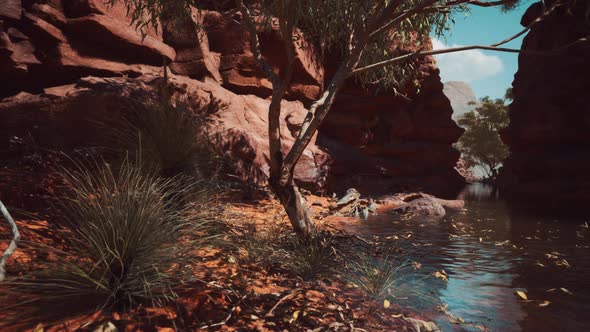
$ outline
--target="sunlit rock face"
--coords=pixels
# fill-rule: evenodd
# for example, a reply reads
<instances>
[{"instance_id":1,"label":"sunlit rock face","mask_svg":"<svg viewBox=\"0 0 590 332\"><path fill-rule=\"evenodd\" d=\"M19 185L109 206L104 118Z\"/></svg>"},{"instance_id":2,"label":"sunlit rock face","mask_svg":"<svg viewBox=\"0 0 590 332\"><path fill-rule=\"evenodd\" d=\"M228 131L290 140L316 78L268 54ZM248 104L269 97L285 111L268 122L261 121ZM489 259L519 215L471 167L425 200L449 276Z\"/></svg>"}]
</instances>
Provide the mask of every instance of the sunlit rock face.
<instances>
[{"instance_id":1,"label":"sunlit rock face","mask_svg":"<svg viewBox=\"0 0 590 332\"><path fill-rule=\"evenodd\" d=\"M590 117L590 96L587 91L590 86L590 47L588 43L570 47L552 56L523 54L519 55L519 68L513 83L514 102L509 106L510 125L502 134L503 141L510 147L511 152L509 157L504 163L500 179L505 191L521 198L543 199L546 205L554 205L558 207L579 205L587 207L590 200ZM554 50L590 34L590 23L587 16L587 2L583 1L571 2L573 7L558 9L541 23L534 26L524 40L522 49L526 51L547 51ZM532 5L524 15L521 24L525 27L541 14L542 7L540 2Z\"/></svg>"},{"instance_id":2,"label":"sunlit rock face","mask_svg":"<svg viewBox=\"0 0 590 332\"><path fill-rule=\"evenodd\" d=\"M28 136L43 147L72 148L88 145L103 133L92 125L106 118L114 117L124 107L126 98L150 101L157 92L156 78L162 76L162 62L170 63L170 83L174 98L191 100L196 115L207 117L210 134L218 136L219 147L232 163L233 172L245 181L265 185L269 170L268 161L267 114L271 85L259 69L250 49L249 38L239 15L224 17L216 12L193 13L193 18L198 19L204 30L198 32L188 17L166 17L158 29L149 29L144 37L137 32L126 15L126 9L120 2L108 8L103 0L33 1L24 2L11 0L7 5L0 6L0 78L0 138L0 151L8 151L11 138ZM323 67L317 66L313 51L297 48L294 78L283 106L281 125L285 153L293 143L307 110L304 106L318 96L323 82ZM295 170L295 179L302 186L317 191L325 187L331 157L315 145L315 138L303 155ZM285 61L277 30L273 28L261 33L262 51L276 69ZM203 108L208 110L206 114L198 112Z\"/></svg>"},{"instance_id":3,"label":"sunlit rock face","mask_svg":"<svg viewBox=\"0 0 590 332\"><path fill-rule=\"evenodd\" d=\"M457 120L461 118L464 114L474 109L476 107L471 103L477 103L477 98L474 93L471 87L468 83L460 81L449 81L444 83L444 93L449 99L451 103L453 110L453 119Z\"/></svg>"},{"instance_id":4,"label":"sunlit rock face","mask_svg":"<svg viewBox=\"0 0 590 332\"><path fill-rule=\"evenodd\" d=\"M153 94L155 78L162 75L162 63L168 63L175 96L181 99L204 95L227 106L207 113L214 132L223 136L224 149L235 160L234 169L243 179L264 185L268 171L267 115L266 108L273 88L259 68L252 54L249 35L238 13L228 17L212 10L191 14L203 29L198 32L189 17L165 16L159 29L149 29L144 36L135 31L121 2L109 9L102 0L7 0L0 8L0 99L0 150L6 149L11 136L26 136L36 131L44 140L53 147L84 145L100 133L87 127L90 117L108 116L117 110L118 100L130 91L139 96ZM409 91L408 98L363 89L352 82L343 90L321 131L321 144L312 143L302 158L295 175L296 181L314 190L322 190L335 183L361 175L379 185L378 190L387 191L393 187L382 185L384 179L394 183L413 181L434 183L440 187L463 181L453 169L459 155L451 146L463 131L451 120L452 108L444 94L434 59L427 57L418 63L422 85L419 91ZM319 96L325 84L328 64L337 63L337 58L320 58L321 52L313 47L296 47L293 81L288 90L281 120L285 152L290 148L311 102ZM287 61L276 26L260 30L261 51L277 71Z\"/></svg>"}]
</instances>

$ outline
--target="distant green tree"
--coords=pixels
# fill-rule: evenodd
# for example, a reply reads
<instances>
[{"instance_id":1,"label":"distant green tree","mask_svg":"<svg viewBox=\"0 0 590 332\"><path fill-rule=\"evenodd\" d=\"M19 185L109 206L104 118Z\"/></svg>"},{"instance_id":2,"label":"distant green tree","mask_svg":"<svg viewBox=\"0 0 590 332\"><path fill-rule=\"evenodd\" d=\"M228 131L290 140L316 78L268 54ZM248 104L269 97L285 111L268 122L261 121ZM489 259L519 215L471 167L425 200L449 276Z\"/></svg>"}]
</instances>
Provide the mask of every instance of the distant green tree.
<instances>
[{"instance_id":1,"label":"distant green tree","mask_svg":"<svg viewBox=\"0 0 590 332\"><path fill-rule=\"evenodd\" d=\"M458 121L459 125L466 129L465 133L460 139L458 143L458 147L462 154L464 160L469 167L480 166L485 170L488 178L494 178L497 174L497 170L503 161L508 155L508 148L501 140L499 131L507 126L509 121L506 102L511 100L511 89L507 89L505 99L497 99L493 100L489 97L482 98L479 103L471 103L477 105L474 110L464 114Z\"/></svg>"}]
</instances>

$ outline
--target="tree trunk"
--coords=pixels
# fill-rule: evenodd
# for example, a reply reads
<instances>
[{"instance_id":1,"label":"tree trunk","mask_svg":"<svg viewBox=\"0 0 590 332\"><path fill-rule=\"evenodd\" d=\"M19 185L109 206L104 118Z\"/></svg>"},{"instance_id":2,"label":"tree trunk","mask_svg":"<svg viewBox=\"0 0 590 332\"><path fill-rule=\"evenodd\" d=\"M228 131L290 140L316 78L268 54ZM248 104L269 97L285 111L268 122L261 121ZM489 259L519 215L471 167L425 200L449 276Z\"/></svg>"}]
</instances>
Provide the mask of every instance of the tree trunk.
<instances>
[{"instance_id":1,"label":"tree trunk","mask_svg":"<svg viewBox=\"0 0 590 332\"><path fill-rule=\"evenodd\" d=\"M270 184L273 191L281 203L285 210L294 230L301 236L306 237L312 236L315 230L311 211L308 209L306 201L293 181L293 173L291 172L290 179L286 185L281 185L279 178L280 173L271 175Z\"/></svg>"}]
</instances>

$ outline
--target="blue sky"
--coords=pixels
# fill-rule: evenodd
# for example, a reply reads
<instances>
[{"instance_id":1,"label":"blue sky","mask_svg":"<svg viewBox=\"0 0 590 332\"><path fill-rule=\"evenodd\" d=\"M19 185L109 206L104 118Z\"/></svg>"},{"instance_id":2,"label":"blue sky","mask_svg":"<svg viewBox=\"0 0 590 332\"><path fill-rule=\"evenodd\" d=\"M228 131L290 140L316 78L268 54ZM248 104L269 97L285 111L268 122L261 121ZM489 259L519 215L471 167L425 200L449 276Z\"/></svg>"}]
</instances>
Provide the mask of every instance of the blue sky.
<instances>
[{"instance_id":1,"label":"blue sky","mask_svg":"<svg viewBox=\"0 0 590 332\"><path fill-rule=\"evenodd\" d=\"M441 72L442 81L464 81L470 84L478 98L489 96L496 98L503 97L506 89L510 87L517 68L517 53L510 53L475 50L461 53L455 53L436 56ZM460 45L485 44L491 44L502 40L524 29L520 24L521 17L533 1L523 1L519 7L507 13L503 13L497 8L473 8L469 14L459 13L455 15L455 25L444 36L439 38L433 37L433 45L435 49ZM523 37L504 45L511 48L520 48Z\"/></svg>"}]
</instances>

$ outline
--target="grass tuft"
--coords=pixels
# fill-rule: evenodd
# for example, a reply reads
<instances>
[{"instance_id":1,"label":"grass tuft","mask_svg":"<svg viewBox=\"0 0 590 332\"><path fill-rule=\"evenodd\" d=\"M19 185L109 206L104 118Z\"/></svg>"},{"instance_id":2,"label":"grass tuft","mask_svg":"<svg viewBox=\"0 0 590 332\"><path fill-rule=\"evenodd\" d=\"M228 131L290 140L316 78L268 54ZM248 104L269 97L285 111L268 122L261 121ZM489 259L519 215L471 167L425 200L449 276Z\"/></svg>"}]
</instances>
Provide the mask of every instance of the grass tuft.
<instances>
[{"instance_id":1,"label":"grass tuft","mask_svg":"<svg viewBox=\"0 0 590 332\"><path fill-rule=\"evenodd\" d=\"M217 176L222 166L221 159L210 143L211 139L206 132L205 126L191 110L187 103L179 101L174 105L165 100L151 101L136 101L132 100L127 105L122 118L111 124L105 123L101 124L109 133L107 145L114 147L118 155L130 155L139 160L143 166L165 177L171 177L182 174L201 179L210 179Z\"/></svg>"},{"instance_id":2,"label":"grass tuft","mask_svg":"<svg viewBox=\"0 0 590 332\"><path fill-rule=\"evenodd\" d=\"M310 280L326 272L330 271L334 264L336 257L336 239L335 235L329 232L319 232L307 238L296 237L294 236L289 238L289 244L282 259L282 267L296 274L305 280Z\"/></svg>"},{"instance_id":3,"label":"grass tuft","mask_svg":"<svg viewBox=\"0 0 590 332\"><path fill-rule=\"evenodd\" d=\"M185 184L179 177L163 178L125 161L114 171L107 163L94 161L90 166L79 164L72 170L62 170L61 174L67 187L67 193L56 202L56 208L64 219L64 227L59 230L63 243L53 246L37 246L37 250L49 251L53 258L36 266L33 272L8 280L0 293L0 300L13 315L39 320L57 318L44 316L50 312L54 314L91 311L105 309L125 310L141 304L160 305L176 298L175 290L191 278L191 262L188 254L191 250L209 242L212 222L207 208L211 196L207 190L199 188L198 183Z\"/></svg>"},{"instance_id":4,"label":"grass tuft","mask_svg":"<svg viewBox=\"0 0 590 332\"><path fill-rule=\"evenodd\" d=\"M393 302L406 304L412 306L428 306L438 301L436 297L427 291L425 285L428 275L421 274L417 272L412 264L409 260L402 260L386 254L377 256L367 253L362 253L347 262L346 277L348 281L360 288L366 296L368 300L380 302L387 299Z\"/></svg>"}]
</instances>

